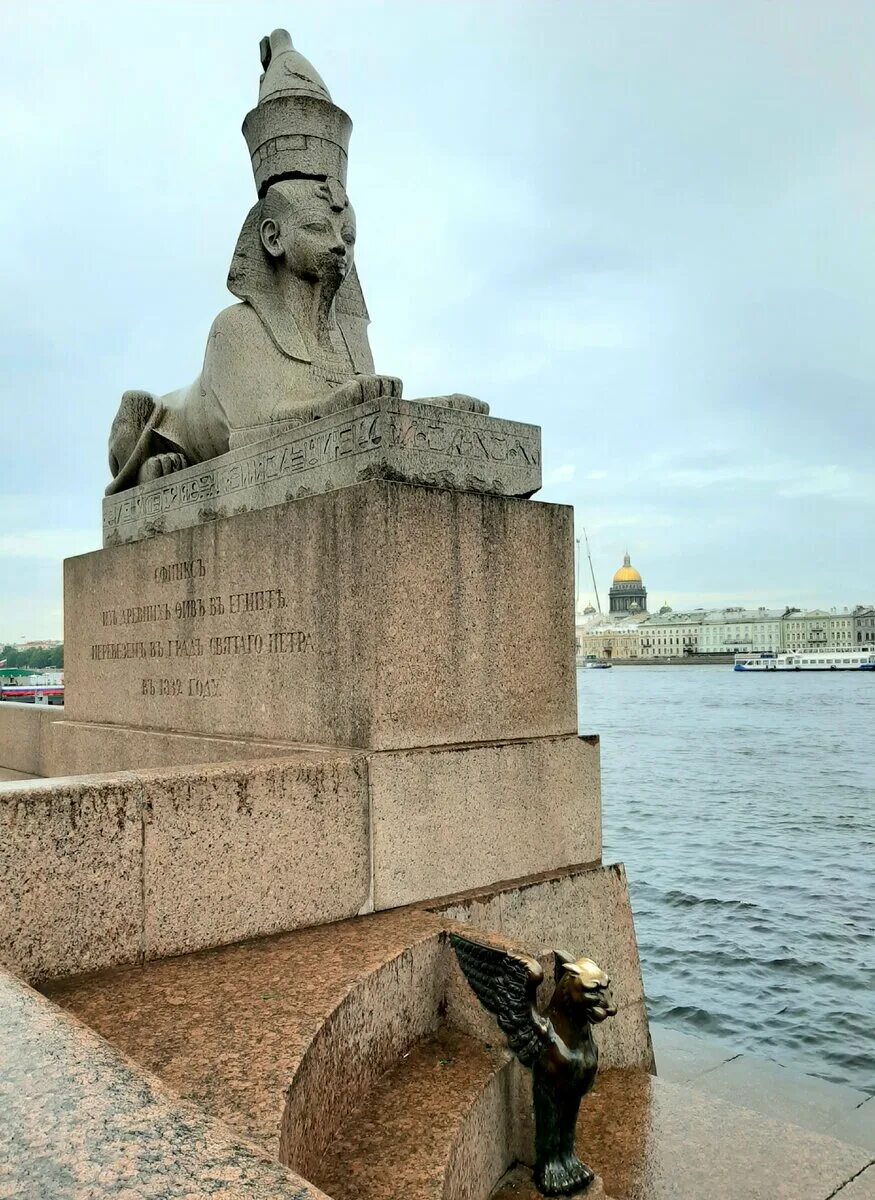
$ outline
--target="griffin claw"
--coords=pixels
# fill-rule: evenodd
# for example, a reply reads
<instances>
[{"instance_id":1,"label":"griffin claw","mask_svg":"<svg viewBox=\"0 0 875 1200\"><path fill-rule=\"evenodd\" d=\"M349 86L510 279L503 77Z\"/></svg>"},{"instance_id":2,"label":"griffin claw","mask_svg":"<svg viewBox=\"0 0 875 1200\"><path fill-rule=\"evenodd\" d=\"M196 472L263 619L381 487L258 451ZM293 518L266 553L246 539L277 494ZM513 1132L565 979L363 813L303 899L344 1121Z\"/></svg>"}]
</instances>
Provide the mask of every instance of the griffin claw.
<instances>
[{"instance_id":1,"label":"griffin claw","mask_svg":"<svg viewBox=\"0 0 875 1200\"><path fill-rule=\"evenodd\" d=\"M544 1164L538 1174L537 1181L538 1188L545 1196L568 1195L580 1192L589 1186L594 1178L593 1172L575 1157L550 1161Z\"/></svg>"}]
</instances>

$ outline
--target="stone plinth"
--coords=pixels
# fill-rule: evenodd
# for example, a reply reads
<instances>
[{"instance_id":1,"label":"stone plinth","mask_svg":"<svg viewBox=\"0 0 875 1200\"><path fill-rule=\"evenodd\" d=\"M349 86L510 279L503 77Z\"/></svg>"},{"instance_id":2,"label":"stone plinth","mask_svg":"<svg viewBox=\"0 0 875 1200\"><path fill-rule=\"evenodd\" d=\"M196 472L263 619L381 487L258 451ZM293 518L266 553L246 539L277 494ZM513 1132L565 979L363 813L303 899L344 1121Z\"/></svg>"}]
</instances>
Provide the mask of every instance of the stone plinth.
<instances>
[{"instance_id":1,"label":"stone plinth","mask_svg":"<svg viewBox=\"0 0 875 1200\"><path fill-rule=\"evenodd\" d=\"M417 902L599 860L601 851L597 744L570 737L416 751L291 753L284 758L3 784L0 793L0 963L32 980L78 973L120 963L147 960ZM541 923L546 930L564 909L579 909L578 898L561 892Z\"/></svg>"},{"instance_id":2,"label":"stone plinth","mask_svg":"<svg viewBox=\"0 0 875 1200\"><path fill-rule=\"evenodd\" d=\"M201 524L206 520L261 509L301 497L335 490L371 479L384 479L428 486L522 497L532 496L541 486L540 427L428 403L384 397L294 428L278 426L275 437L233 450L217 458L103 499L104 546L116 545Z\"/></svg>"},{"instance_id":3,"label":"stone plinth","mask_svg":"<svg viewBox=\"0 0 875 1200\"><path fill-rule=\"evenodd\" d=\"M570 734L577 728L573 634L573 528L570 508L490 495L424 488L378 480L69 559L65 562L66 719L206 735L376 750Z\"/></svg>"},{"instance_id":4,"label":"stone plinth","mask_svg":"<svg viewBox=\"0 0 875 1200\"><path fill-rule=\"evenodd\" d=\"M369 755L368 780L371 800L371 833L374 909L385 909L560 868L601 860L601 821L598 748L573 735L448 749L405 751Z\"/></svg>"}]
</instances>

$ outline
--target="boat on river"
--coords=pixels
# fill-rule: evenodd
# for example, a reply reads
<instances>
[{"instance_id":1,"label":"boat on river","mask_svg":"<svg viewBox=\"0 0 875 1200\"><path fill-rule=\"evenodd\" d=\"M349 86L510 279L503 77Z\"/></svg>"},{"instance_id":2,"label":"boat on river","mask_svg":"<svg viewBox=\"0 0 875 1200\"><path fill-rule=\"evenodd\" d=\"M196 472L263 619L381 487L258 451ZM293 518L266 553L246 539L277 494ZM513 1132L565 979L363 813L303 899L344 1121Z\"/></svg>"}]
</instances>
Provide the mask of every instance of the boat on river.
<instances>
[{"instance_id":1,"label":"boat on river","mask_svg":"<svg viewBox=\"0 0 875 1200\"><path fill-rule=\"evenodd\" d=\"M606 669L611 668L613 664L609 660L603 659L597 659L593 656L589 655L584 658L578 657L577 661L577 665L585 669Z\"/></svg>"},{"instance_id":2,"label":"boat on river","mask_svg":"<svg viewBox=\"0 0 875 1200\"><path fill-rule=\"evenodd\" d=\"M867 647L853 650L809 650L760 655L740 654L735 655L734 670L743 672L804 671L875 671L875 650Z\"/></svg>"}]
</instances>

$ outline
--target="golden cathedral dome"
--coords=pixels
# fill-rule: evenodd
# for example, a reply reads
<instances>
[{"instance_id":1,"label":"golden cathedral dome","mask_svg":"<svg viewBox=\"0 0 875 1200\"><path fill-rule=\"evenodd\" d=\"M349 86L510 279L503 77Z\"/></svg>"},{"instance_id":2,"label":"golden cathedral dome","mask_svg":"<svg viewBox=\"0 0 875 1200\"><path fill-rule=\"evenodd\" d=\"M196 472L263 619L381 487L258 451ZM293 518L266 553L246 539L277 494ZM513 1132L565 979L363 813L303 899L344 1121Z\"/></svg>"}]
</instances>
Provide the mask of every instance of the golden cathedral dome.
<instances>
[{"instance_id":1,"label":"golden cathedral dome","mask_svg":"<svg viewBox=\"0 0 875 1200\"><path fill-rule=\"evenodd\" d=\"M613 577L613 583L642 583L641 576L637 570L631 566L629 553L624 554L624 563L622 567L617 570Z\"/></svg>"}]
</instances>

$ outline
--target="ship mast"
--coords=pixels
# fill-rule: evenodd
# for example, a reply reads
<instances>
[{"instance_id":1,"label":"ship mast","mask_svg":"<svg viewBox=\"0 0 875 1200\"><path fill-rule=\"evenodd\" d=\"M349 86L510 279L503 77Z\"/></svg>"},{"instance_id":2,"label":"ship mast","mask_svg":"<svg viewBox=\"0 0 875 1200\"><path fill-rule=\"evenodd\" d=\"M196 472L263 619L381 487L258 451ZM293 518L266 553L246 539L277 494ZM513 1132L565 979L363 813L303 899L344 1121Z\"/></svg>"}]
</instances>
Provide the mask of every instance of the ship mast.
<instances>
[{"instance_id":1,"label":"ship mast","mask_svg":"<svg viewBox=\"0 0 875 1200\"><path fill-rule=\"evenodd\" d=\"M598 590L596 583L588 538L584 527L583 533L586 546L587 556L589 563L591 575L596 601L597 609L600 615L602 612Z\"/></svg>"}]
</instances>

